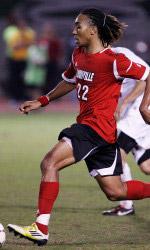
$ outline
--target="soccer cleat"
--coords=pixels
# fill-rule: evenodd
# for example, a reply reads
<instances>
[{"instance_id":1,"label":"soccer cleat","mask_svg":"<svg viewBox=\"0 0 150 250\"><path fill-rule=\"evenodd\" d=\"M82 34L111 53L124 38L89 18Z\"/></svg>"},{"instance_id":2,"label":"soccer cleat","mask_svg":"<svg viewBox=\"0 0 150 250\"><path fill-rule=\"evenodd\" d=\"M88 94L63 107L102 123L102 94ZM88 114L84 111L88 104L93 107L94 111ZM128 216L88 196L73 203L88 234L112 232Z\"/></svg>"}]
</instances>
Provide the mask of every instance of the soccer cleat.
<instances>
[{"instance_id":1,"label":"soccer cleat","mask_svg":"<svg viewBox=\"0 0 150 250\"><path fill-rule=\"evenodd\" d=\"M22 238L28 239L28 240L32 241L39 246L41 246L47 244L48 239L49 235L46 235L41 232L38 228L36 224L36 223L31 224L33 225L23 227L21 226L10 224L7 225L9 232L14 232L15 237L16 236L18 235Z\"/></svg>"},{"instance_id":2,"label":"soccer cleat","mask_svg":"<svg viewBox=\"0 0 150 250\"><path fill-rule=\"evenodd\" d=\"M120 216L131 215L135 214L135 212L134 207L130 208L131 209L127 209L123 207L120 205L117 206L109 210L106 210L102 212L102 215L109 216Z\"/></svg>"}]
</instances>

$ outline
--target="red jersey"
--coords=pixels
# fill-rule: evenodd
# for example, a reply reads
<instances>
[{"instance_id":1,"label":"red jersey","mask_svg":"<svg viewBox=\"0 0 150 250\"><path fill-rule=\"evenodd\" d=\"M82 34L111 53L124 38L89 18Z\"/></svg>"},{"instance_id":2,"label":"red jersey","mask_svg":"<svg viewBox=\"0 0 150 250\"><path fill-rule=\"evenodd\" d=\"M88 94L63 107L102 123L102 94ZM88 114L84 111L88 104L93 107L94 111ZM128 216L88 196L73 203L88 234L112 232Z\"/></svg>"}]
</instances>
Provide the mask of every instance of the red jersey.
<instances>
[{"instance_id":1,"label":"red jersey","mask_svg":"<svg viewBox=\"0 0 150 250\"><path fill-rule=\"evenodd\" d=\"M107 48L100 52L95 54L89 54L85 53L83 48L76 48L73 53L72 57L72 61L66 71L62 75L63 79L68 82L74 83L76 84L77 94L80 104L80 112L77 118L77 123L85 124L89 126L93 129L103 138L110 143L114 143L116 140L116 121L114 115L117 106L120 93L121 83L124 78L132 78L145 80L149 73L149 68L147 68L143 65L133 62L122 53L116 53L111 50Z\"/></svg>"}]
</instances>

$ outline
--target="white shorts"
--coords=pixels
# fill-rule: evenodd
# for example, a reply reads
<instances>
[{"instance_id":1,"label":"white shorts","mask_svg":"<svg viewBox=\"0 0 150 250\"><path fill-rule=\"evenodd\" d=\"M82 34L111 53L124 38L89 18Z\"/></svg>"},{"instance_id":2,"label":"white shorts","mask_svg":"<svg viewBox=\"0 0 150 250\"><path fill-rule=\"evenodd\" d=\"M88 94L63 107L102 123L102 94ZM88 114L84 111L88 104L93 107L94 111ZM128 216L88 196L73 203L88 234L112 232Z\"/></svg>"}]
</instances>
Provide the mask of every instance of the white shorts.
<instances>
[{"instance_id":1,"label":"white shorts","mask_svg":"<svg viewBox=\"0 0 150 250\"><path fill-rule=\"evenodd\" d=\"M130 151L133 154L134 158L138 165L139 165L145 161L149 159L150 159L150 149L145 149L139 146L135 140L127 135L123 132L121 132L118 137L118 143L121 149L123 149L126 153L127 155Z\"/></svg>"},{"instance_id":2,"label":"white shorts","mask_svg":"<svg viewBox=\"0 0 150 250\"><path fill-rule=\"evenodd\" d=\"M141 102L142 98L142 96L141 96L136 99L136 101L131 105L130 105L122 119L118 121L117 126L118 130L123 132L132 138L136 141L138 145L145 149L149 149L150 147L150 125L146 124L143 119L139 111L139 106Z\"/></svg>"}]
</instances>

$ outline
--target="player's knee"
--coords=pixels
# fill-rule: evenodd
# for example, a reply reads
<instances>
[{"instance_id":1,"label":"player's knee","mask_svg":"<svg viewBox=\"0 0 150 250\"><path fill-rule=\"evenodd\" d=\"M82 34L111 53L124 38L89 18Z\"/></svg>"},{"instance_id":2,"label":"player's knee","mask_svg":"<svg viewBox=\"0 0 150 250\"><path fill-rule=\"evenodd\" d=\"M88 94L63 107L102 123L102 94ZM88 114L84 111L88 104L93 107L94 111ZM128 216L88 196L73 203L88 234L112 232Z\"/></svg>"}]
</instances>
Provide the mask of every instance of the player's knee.
<instances>
[{"instance_id":1,"label":"player's knee","mask_svg":"<svg viewBox=\"0 0 150 250\"><path fill-rule=\"evenodd\" d=\"M150 165L145 164L141 164L140 167L141 170L144 174L149 175L150 175Z\"/></svg>"},{"instance_id":2,"label":"player's knee","mask_svg":"<svg viewBox=\"0 0 150 250\"><path fill-rule=\"evenodd\" d=\"M121 189L118 189L114 190L108 190L106 194L107 198L111 201L115 201L120 200L124 197L123 190Z\"/></svg>"},{"instance_id":3,"label":"player's knee","mask_svg":"<svg viewBox=\"0 0 150 250\"><path fill-rule=\"evenodd\" d=\"M52 158L45 157L42 161L40 166L41 168L42 173L46 173L48 171L53 171L54 168L55 170L55 163Z\"/></svg>"},{"instance_id":4,"label":"player's knee","mask_svg":"<svg viewBox=\"0 0 150 250\"><path fill-rule=\"evenodd\" d=\"M47 162L44 158L41 162L40 166L41 170L42 173L46 168L47 164Z\"/></svg>"}]
</instances>

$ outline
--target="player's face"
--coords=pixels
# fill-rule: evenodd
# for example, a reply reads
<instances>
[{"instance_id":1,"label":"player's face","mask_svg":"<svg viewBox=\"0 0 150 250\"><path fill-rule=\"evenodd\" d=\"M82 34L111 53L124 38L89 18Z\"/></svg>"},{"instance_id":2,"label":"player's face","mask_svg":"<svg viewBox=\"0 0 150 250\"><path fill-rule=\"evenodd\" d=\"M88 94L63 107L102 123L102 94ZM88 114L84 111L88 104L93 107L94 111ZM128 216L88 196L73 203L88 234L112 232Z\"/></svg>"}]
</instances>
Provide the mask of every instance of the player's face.
<instances>
[{"instance_id":1,"label":"player's face","mask_svg":"<svg viewBox=\"0 0 150 250\"><path fill-rule=\"evenodd\" d=\"M94 29L93 31L93 25L91 25L91 21L89 17L85 15L79 14L76 19L75 21L74 30L73 28L73 33L77 46L88 46L91 40Z\"/></svg>"}]
</instances>

